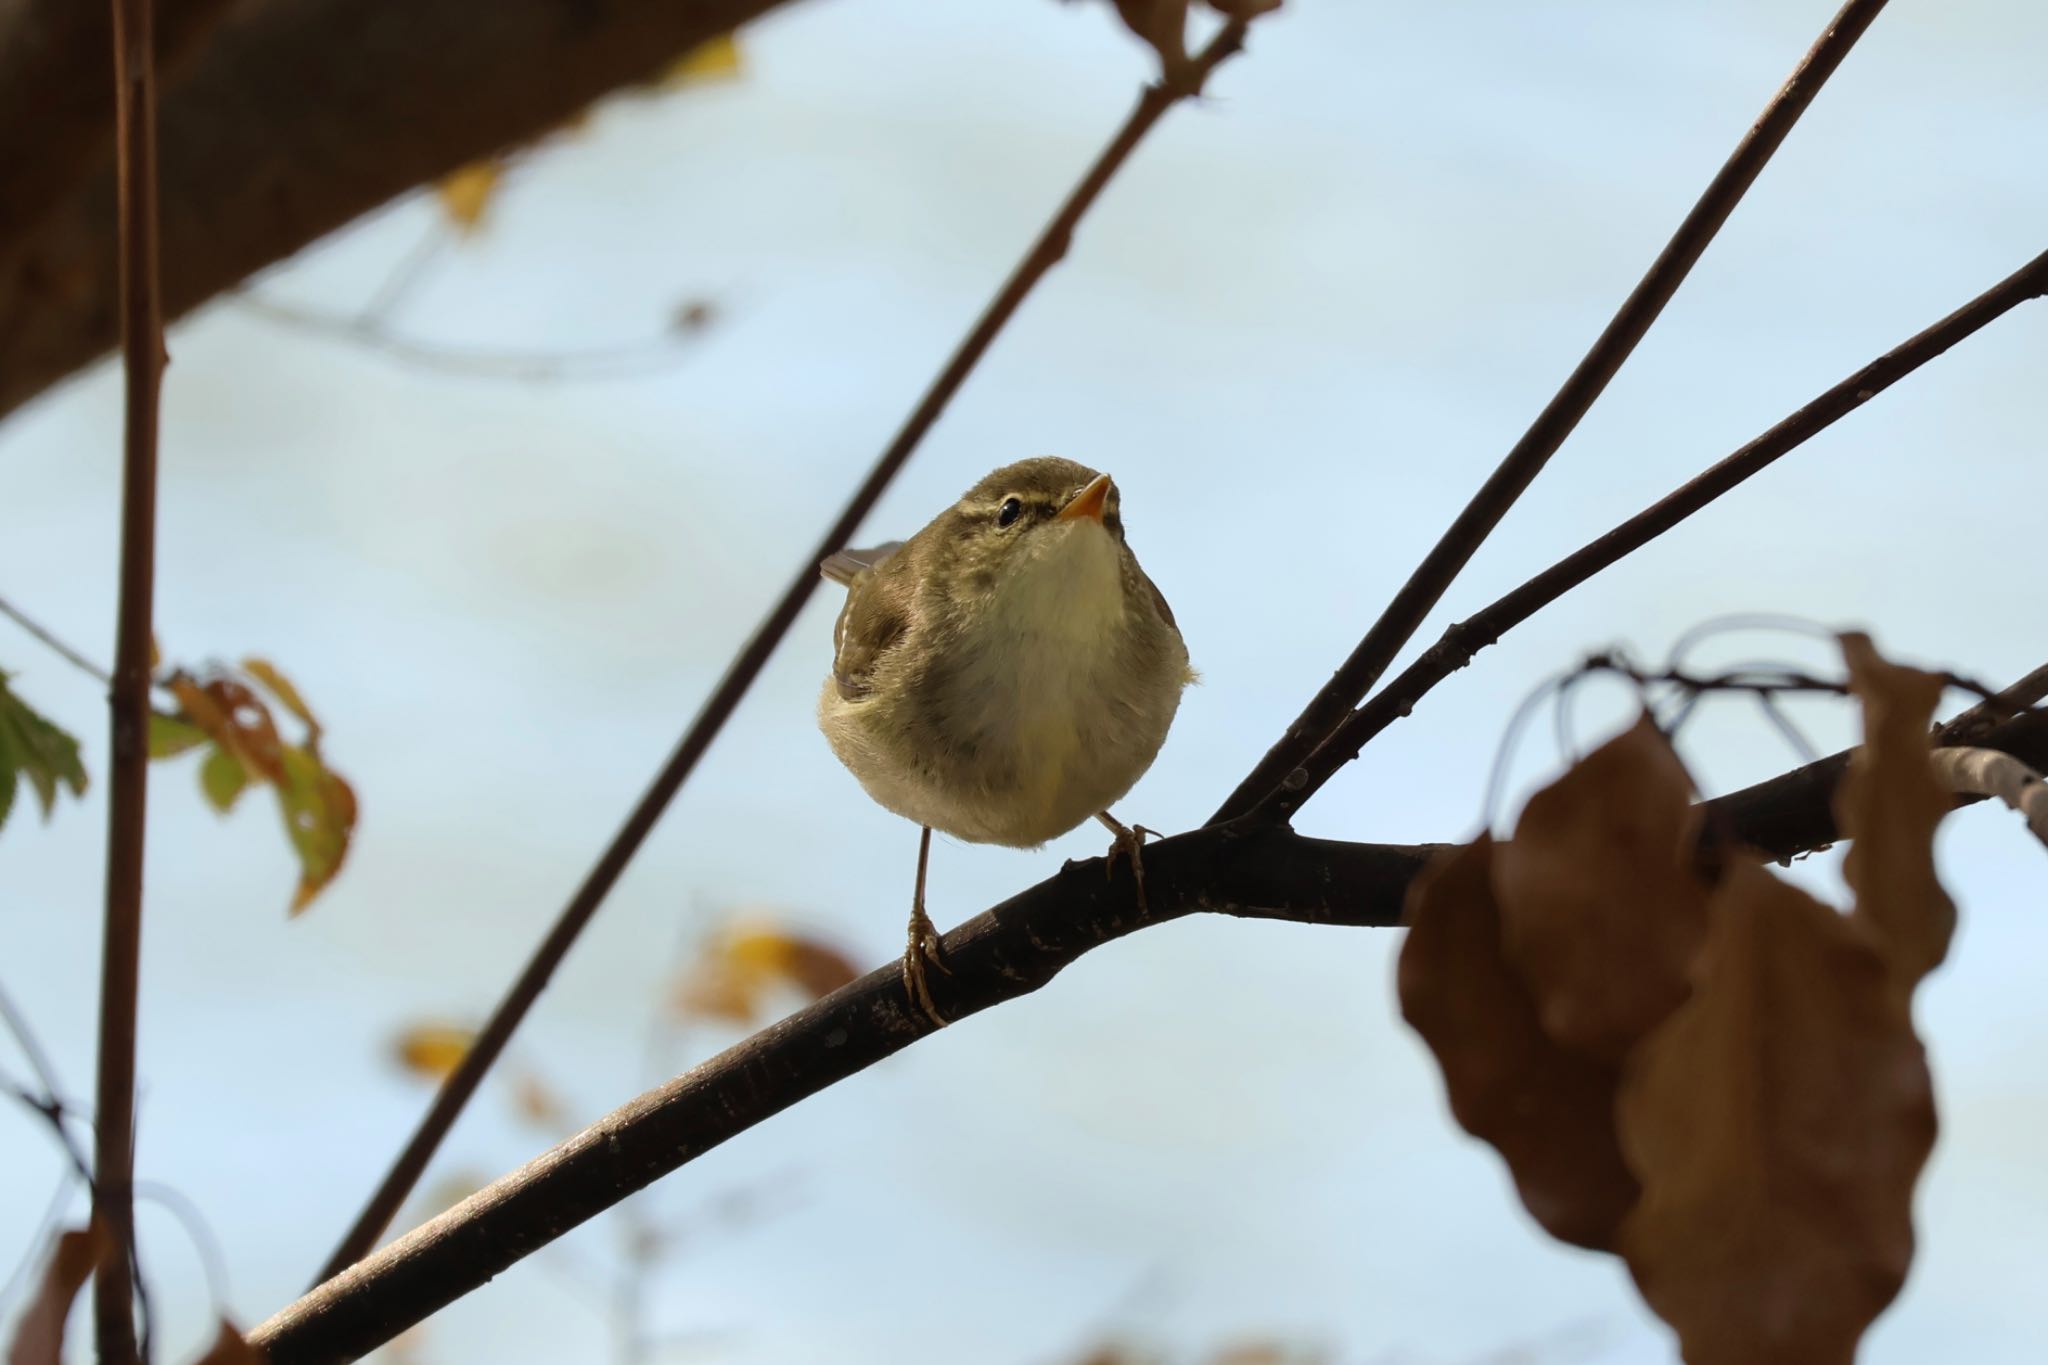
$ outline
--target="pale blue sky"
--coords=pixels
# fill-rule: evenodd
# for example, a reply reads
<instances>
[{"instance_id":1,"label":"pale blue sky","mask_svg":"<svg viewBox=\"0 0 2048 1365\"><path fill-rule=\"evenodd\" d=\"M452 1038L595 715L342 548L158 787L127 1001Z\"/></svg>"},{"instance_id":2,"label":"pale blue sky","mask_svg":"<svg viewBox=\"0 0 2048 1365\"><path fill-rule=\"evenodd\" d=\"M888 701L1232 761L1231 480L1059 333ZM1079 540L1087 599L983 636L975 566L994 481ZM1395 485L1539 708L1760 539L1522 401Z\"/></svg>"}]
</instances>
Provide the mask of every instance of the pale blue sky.
<instances>
[{"instance_id":1,"label":"pale blue sky","mask_svg":"<svg viewBox=\"0 0 2048 1365\"><path fill-rule=\"evenodd\" d=\"M1127 109L1146 63L1098 4L816 0L749 31L742 82L619 105L514 172L486 233L457 251L404 317L412 332L447 342L560 349L645 335L685 298L716 300L721 322L669 370L627 382L525 387L422 373L216 306L171 334L158 620L173 657L268 653L318 706L365 811L348 871L305 919L282 919L292 868L267 812L210 815L183 769L159 768L153 796L142 1046L141 1167L200 1205L227 1248L235 1313L259 1320L303 1286L425 1102L384 1060L384 1039L409 1019L485 1012L762 610L1048 211ZM1170 831L1196 823L1281 729L1567 371L1828 14L1828 1L1393 5L1297 0L1146 146L872 518L875 537L911 530L993 465L1057 452L1116 473L1135 547L1174 605L1204 680L1124 815ZM1524 1342L1546 1361L1660 1362L1671 1352L1614 1263L1545 1244L1515 1203L1495 1159L1452 1127L1427 1060L1390 1001L1392 934L1194 921L1110 946L1031 999L968 1022L772 1121L665 1182L655 1199L685 1217L730 1190L791 1182L774 1213L735 1231L711 1223L653 1287L659 1327L718 1336L707 1357L742 1365L1052 1365L1110 1327L1171 1345L1270 1335L1328 1344L1342 1361L1454 1365ZM1814 107L1647 342L1425 634L1606 527L2048 246L2046 8L2016 0L1891 6ZM2001 682L2043 661L2036 573L2048 315L2036 304L1974 339L1634 561L1587 586L1435 693L1304 814L1309 833L1398 840L1467 835L1506 716L1536 678L1617 639L1652 653L1699 619L1761 608L1870 624L1893 649ZM747 907L773 907L839 935L877 964L898 950L916 831L864 801L810 721L836 603L819 598L557 980L515 1047L593 1117L641 1088L640 1039L679 932ZM1945 1132L1920 1200L1921 1259L1865 1360L2039 1360L2048 1019L2035 978L2048 942L2048 859L1996 810L1953 820L1941 848L1965 931L1924 1000ZM118 382L101 368L0 427L0 592L97 654L111 641ZM99 789L44 827L19 815L0 837L0 977L40 1027L75 1092L89 1092L103 806ZM604 1321L545 1264L525 1264L442 1315L419 1346L430 1362L604 1360ZM345 308L364 299L431 221L414 199L320 246L265 281L275 296ZM1100 846L1087 828L1037 854L940 844L931 901L947 925ZM1711 791L1785 767L1782 742L1733 707L1692 730L1686 753ZM0 622L0 667L104 756L94 690ZM0 1229L31 1227L57 1171L44 1133L0 1119ZM457 1130L437 1171L501 1172L537 1147L492 1095ZM158 1214L143 1234L175 1341L197 1336L205 1299L191 1254ZM1536 726L1517 771L1534 781L1556 757ZM1816 741L1843 741L1847 718L1816 710ZM603 1226L571 1239L586 1260L610 1254ZM1588 697L1584 734L1618 706Z\"/></svg>"}]
</instances>

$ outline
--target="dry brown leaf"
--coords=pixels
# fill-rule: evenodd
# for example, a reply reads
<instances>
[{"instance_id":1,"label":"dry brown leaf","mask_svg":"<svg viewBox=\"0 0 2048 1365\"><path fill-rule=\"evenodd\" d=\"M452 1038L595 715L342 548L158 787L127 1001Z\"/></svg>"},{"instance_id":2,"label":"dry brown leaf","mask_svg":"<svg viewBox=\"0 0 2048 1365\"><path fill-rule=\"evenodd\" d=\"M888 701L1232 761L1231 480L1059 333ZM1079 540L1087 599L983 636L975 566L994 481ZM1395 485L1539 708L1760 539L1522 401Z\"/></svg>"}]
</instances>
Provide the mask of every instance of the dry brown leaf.
<instances>
[{"instance_id":1,"label":"dry brown leaf","mask_svg":"<svg viewBox=\"0 0 2048 1365\"><path fill-rule=\"evenodd\" d=\"M1956 923L1956 909L1937 879L1931 851L1935 830L1953 804L1930 768L1931 720L1945 686L1941 677L1885 661L1867 636L1853 631L1840 636L1852 691L1864 709L1864 744L1855 751L1833 801L1840 832L1852 841L1844 863L1844 876L1856 898L1854 914L1884 946L1898 984L1908 991L1944 960Z\"/></svg>"},{"instance_id":2,"label":"dry brown leaf","mask_svg":"<svg viewBox=\"0 0 2048 1365\"><path fill-rule=\"evenodd\" d=\"M766 1007L770 995L779 988L793 988L808 999L817 999L857 978L858 970L844 952L819 940L770 924L744 921L710 937L697 961L683 974L672 995L672 1005L682 1016L716 1019L742 1024L752 1023Z\"/></svg>"},{"instance_id":3,"label":"dry brown leaf","mask_svg":"<svg viewBox=\"0 0 2048 1365\"><path fill-rule=\"evenodd\" d=\"M421 1077L436 1081L444 1079L458 1067L475 1039L475 1030L447 1023L419 1023L408 1027L393 1041L393 1057L401 1067Z\"/></svg>"},{"instance_id":4,"label":"dry brown leaf","mask_svg":"<svg viewBox=\"0 0 2048 1365\"><path fill-rule=\"evenodd\" d=\"M1494 888L1501 908L1504 950L1537 1001L1545 1031L1561 1044L1616 1063L1686 997L1689 965L1705 930L1706 887L1689 863L1696 825L1691 780L1665 737L1645 713L1634 726L1595 750L1527 803L1510 841L1500 846L1494 858Z\"/></svg>"},{"instance_id":5,"label":"dry brown leaf","mask_svg":"<svg viewBox=\"0 0 2048 1365\"><path fill-rule=\"evenodd\" d=\"M1615 1070L1607 1064L1561 1048L1542 1031L1534 1002L1502 952L1499 910L1492 893L1495 847L1485 838L1440 856L1411 886L1406 907L1408 934L1400 955L1398 982L1403 1014L1432 1050L1444 1074L1450 1107L1461 1125L1502 1152L1530 1214L1553 1236L1584 1247L1612 1250L1617 1227L1636 1199L1637 1186L1623 1162L1614 1133Z\"/></svg>"},{"instance_id":6,"label":"dry brown leaf","mask_svg":"<svg viewBox=\"0 0 2048 1365\"><path fill-rule=\"evenodd\" d=\"M1113 0L1128 29L1158 52L1165 69L1170 73L1186 63L1185 33L1190 0Z\"/></svg>"},{"instance_id":7,"label":"dry brown leaf","mask_svg":"<svg viewBox=\"0 0 2048 1365\"><path fill-rule=\"evenodd\" d=\"M8 1365L61 1365L66 1324L75 1297L109 1249L111 1239L104 1226L96 1220L84 1228L64 1232L56 1240L36 1288L19 1319L7 1358Z\"/></svg>"},{"instance_id":8,"label":"dry brown leaf","mask_svg":"<svg viewBox=\"0 0 2048 1365\"><path fill-rule=\"evenodd\" d=\"M166 684L179 701L184 719L202 729L217 744L241 762L251 773L273 783L283 779L282 742L268 708L250 689L231 677L216 674L202 683L188 675L176 674Z\"/></svg>"},{"instance_id":9,"label":"dry brown leaf","mask_svg":"<svg viewBox=\"0 0 2048 1365\"><path fill-rule=\"evenodd\" d=\"M1687 1365L1850 1365L1861 1334L1902 1285L1912 1253L1911 1203L1914 1185L1935 1136L1930 1077L1902 995L1891 986L1886 964L1859 926L1753 863L1732 863L1713 897L1710 934L1697 963L1692 996L1630 1059L1618 1103L1621 1142L1644 1193L1622 1229L1622 1248L1645 1299L1679 1333Z\"/></svg>"},{"instance_id":10,"label":"dry brown leaf","mask_svg":"<svg viewBox=\"0 0 2048 1365\"><path fill-rule=\"evenodd\" d=\"M263 1365L267 1358L262 1351L247 1342L235 1326L224 1319L219 1324L216 1338L204 1354L193 1361L191 1365Z\"/></svg>"}]
</instances>

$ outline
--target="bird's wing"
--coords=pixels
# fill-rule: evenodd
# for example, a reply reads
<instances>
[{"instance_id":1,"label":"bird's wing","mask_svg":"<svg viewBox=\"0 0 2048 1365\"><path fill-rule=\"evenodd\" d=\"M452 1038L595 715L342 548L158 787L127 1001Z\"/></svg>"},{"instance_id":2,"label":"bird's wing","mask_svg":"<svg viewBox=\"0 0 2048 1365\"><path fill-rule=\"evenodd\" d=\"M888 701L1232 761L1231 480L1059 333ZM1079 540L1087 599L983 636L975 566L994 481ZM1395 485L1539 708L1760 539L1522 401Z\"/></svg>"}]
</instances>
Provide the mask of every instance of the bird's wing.
<instances>
[{"instance_id":1,"label":"bird's wing","mask_svg":"<svg viewBox=\"0 0 2048 1365\"><path fill-rule=\"evenodd\" d=\"M820 565L821 574L826 580L850 587L860 574L875 567L902 546L902 542L889 542L867 550L842 549L827 557Z\"/></svg>"},{"instance_id":2,"label":"bird's wing","mask_svg":"<svg viewBox=\"0 0 2048 1365\"><path fill-rule=\"evenodd\" d=\"M861 572L849 583L848 596L834 629L834 681L842 698L855 701L868 695L872 687L872 675L879 662L902 641L910 625L911 598L916 585L910 574L890 572L885 568L878 572Z\"/></svg>"}]
</instances>

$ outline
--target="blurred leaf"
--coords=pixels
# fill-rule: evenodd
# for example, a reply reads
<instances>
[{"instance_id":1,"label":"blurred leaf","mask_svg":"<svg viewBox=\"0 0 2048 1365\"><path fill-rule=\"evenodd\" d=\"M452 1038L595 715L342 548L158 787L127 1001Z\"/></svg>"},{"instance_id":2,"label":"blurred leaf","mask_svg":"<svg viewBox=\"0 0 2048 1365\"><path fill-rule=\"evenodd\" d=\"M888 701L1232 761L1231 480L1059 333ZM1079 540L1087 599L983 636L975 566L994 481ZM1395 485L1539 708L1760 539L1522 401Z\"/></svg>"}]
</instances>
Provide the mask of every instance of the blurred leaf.
<instances>
[{"instance_id":1,"label":"blurred leaf","mask_svg":"<svg viewBox=\"0 0 2048 1365\"><path fill-rule=\"evenodd\" d=\"M8 1365L61 1365L65 1330L73 1301L111 1245L104 1225L95 1220L83 1229L66 1231L56 1239L36 1288L17 1323L7 1359Z\"/></svg>"},{"instance_id":2,"label":"blurred leaf","mask_svg":"<svg viewBox=\"0 0 2048 1365\"><path fill-rule=\"evenodd\" d=\"M356 798L348 783L324 765L311 750L287 745L281 752L284 780L277 788L285 826L301 865L301 877L290 906L292 916L301 913L338 872L349 847L357 815Z\"/></svg>"},{"instance_id":3,"label":"blurred leaf","mask_svg":"<svg viewBox=\"0 0 2048 1365\"><path fill-rule=\"evenodd\" d=\"M282 742L269 709L250 688L227 674L215 674L203 682L183 673L173 675L166 684L180 702L184 719L204 731L215 743L232 752L253 775L274 783L283 779Z\"/></svg>"},{"instance_id":4,"label":"blurred leaf","mask_svg":"<svg viewBox=\"0 0 2048 1365\"><path fill-rule=\"evenodd\" d=\"M1529 799L1511 839L1494 850L1493 886L1500 905L1504 950L1536 1001L1545 1033L1562 1045L1617 1064L1627 1051L1685 999L1690 964L1705 931L1707 889L1690 865L1696 829L1691 780L1664 736L1646 713L1634 725L1572 766L1562 778Z\"/></svg>"},{"instance_id":5,"label":"blurred leaf","mask_svg":"<svg viewBox=\"0 0 2048 1365\"><path fill-rule=\"evenodd\" d=\"M768 996L778 988L793 988L808 999L818 999L859 976L858 969L842 951L817 939L763 922L734 924L708 938L697 959L679 980L672 997L673 1007L684 1017L712 1018L742 1024L752 1023L765 1008Z\"/></svg>"},{"instance_id":6,"label":"blurred leaf","mask_svg":"<svg viewBox=\"0 0 2048 1365\"><path fill-rule=\"evenodd\" d=\"M737 79L744 73L741 52L734 34L729 33L708 40L689 50L663 70L653 83L664 89L674 89L694 85L725 82Z\"/></svg>"},{"instance_id":7,"label":"blurred leaf","mask_svg":"<svg viewBox=\"0 0 2048 1365\"><path fill-rule=\"evenodd\" d=\"M176 756L208 742L207 732L178 715L152 710L148 733L148 753L153 760Z\"/></svg>"},{"instance_id":8,"label":"blurred leaf","mask_svg":"<svg viewBox=\"0 0 2048 1365\"><path fill-rule=\"evenodd\" d=\"M431 1211L430 1216L437 1215L467 1200L487 1183L487 1178L472 1170L457 1170L439 1178L422 1192L420 1201L424 1208Z\"/></svg>"},{"instance_id":9,"label":"blurred leaf","mask_svg":"<svg viewBox=\"0 0 2048 1365\"><path fill-rule=\"evenodd\" d=\"M1621 1230L1622 1249L1646 1301L1678 1331L1687 1365L1851 1365L1861 1333L1897 1293L1911 1260L1913 1188L1936 1133L1931 1084L1905 995L1896 990L1886 962L1859 925L1746 860L1730 864L1712 898L1709 935L1697 964L1692 995L1632 1057L1617 1105L1623 1148L1643 1187L1642 1199Z\"/></svg>"},{"instance_id":10,"label":"blurred leaf","mask_svg":"<svg viewBox=\"0 0 2048 1365\"><path fill-rule=\"evenodd\" d=\"M210 750L199 771L199 779L202 791L209 803L220 813L227 814L249 783L249 774L241 762L230 750L216 746Z\"/></svg>"},{"instance_id":11,"label":"blurred leaf","mask_svg":"<svg viewBox=\"0 0 2048 1365\"><path fill-rule=\"evenodd\" d=\"M515 1079L513 1085L513 1106L520 1117L540 1128L550 1131L558 1131L566 1127L566 1110L552 1088L534 1071L521 1071Z\"/></svg>"},{"instance_id":12,"label":"blurred leaf","mask_svg":"<svg viewBox=\"0 0 2048 1365\"><path fill-rule=\"evenodd\" d=\"M281 704L306 726L308 746L314 746L321 731L321 726L295 686L269 661L255 656L243 659L243 669L271 692Z\"/></svg>"},{"instance_id":13,"label":"blurred leaf","mask_svg":"<svg viewBox=\"0 0 2048 1365\"><path fill-rule=\"evenodd\" d=\"M1944 959L1956 925L1956 909L1939 883L1933 863L1933 836L1953 802L1936 778L1930 765L1932 715L1946 686L1941 677L1883 660L1866 634L1846 633L1841 638L1851 690L1863 706L1864 738L1834 796L1834 809L1842 834L1851 841L1842 872L1856 899L1854 915L1886 949L1898 985L1908 992Z\"/></svg>"},{"instance_id":14,"label":"blurred leaf","mask_svg":"<svg viewBox=\"0 0 2048 1365\"><path fill-rule=\"evenodd\" d=\"M191 1365L264 1365L266 1357L261 1351L246 1342L239 1330L224 1318L219 1324L215 1340L205 1353L194 1360Z\"/></svg>"},{"instance_id":15,"label":"blurred leaf","mask_svg":"<svg viewBox=\"0 0 2048 1365\"><path fill-rule=\"evenodd\" d=\"M1500 910L1493 896L1495 845L1485 837L1439 855L1410 888L1405 916L1410 927L1399 957L1398 986L1403 1016L1429 1046L1443 1073L1451 1111L1462 1126L1496 1148L1506 1161L1523 1202L1545 1230L1562 1240L1596 1249L1612 1249L1616 1229L1636 1199L1637 1185L1623 1161L1614 1130L1613 1107L1618 1074L1611 1064L1559 1047L1541 1028L1535 1002L1502 951Z\"/></svg>"},{"instance_id":16,"label":"blurred leaf","mask_svg":"<svg viewBox=\"0 0 2048 1365\"><path fill-rule=\"evenodd\" d=\"M25 777L35 792L46 820L52 814L59 788L68 788L74 796L82 795L88 783L76 739L28 706L8 688L6 672L0 672L0 823L4 821L13 804L20 778Z\"/></svg>"},{"instance_id":17,"label":"blurred leaf","mask_svg":"<svg viewBox=\"0 0 2048 1365\"><path fill-rule=\"evenodd\" d=\"M1163 69L1170 73L1186 63L1185 31L1191 0L1113 0L1127 28L1156 51L1161 60Z\"/></svg>"},{"instance_id":18,"label":"blurred leaf","mask_svg":"<svg viewBox=\"0 0 2048 1365\"><path fill-rule=\"evenodd\" d=\"M471 235L481 229L486 212L503 176L506 164L503 157L491 157L462 166L436 182L435 191L444 215L463 236Z\"/></svg>"},{"instance_id":19,"label":"blurred leaf","mask_svg":"<svg viewBox=\"0 0 2048 1365\"><path fill-rule=\"evenodd\" d=\"M400 1066L420 1077L437 1081L444 1079L458 1067L475 1038L475 1030L445 1023L422 1023L407 1027L394 1042L393 1055Z\"/></svg>"}]
</instances>

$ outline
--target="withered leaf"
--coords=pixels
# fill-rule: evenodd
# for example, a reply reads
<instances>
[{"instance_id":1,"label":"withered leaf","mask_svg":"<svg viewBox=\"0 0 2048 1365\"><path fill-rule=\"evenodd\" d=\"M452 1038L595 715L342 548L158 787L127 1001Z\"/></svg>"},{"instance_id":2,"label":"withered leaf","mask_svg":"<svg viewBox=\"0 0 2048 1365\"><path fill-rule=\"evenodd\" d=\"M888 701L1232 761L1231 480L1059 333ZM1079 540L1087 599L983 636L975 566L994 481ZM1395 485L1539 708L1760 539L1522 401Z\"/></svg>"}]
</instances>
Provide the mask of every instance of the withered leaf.
<instances>
[{"instance_id":1,"label":"withered leaf","mask_svg":"<svg viewBox=\"0 0 2048 1365\"><path fill-rule=\"evenodd\" d=\"M1404 1017L1432 1050L1444 1074L1451 1110L1462 1126L1500 1151L1531 1214L1553 1237L1593 1249L1613 1249L1616 1230L1638 1191L1618 1149L1614 1126L1615 1069L1604 1062L1561 1048L1539 1024L1535 1003L1502 952L1500 911L1493 897L1495 845L1485 837L1440 856L1411 886L1406 907L1407 937L1400 953L1398 983Z\"/></svg>"},{"instance_id":2,"label":"withered leaf","mask_svg":"<svg viewBox=\"0 0 2048 1365\"><path fill-rule=\"evenodd\" d=\"M315 744L321 731L320 724L296 687L276 666L266 659L251 656L243 660L243 669L265 687L306 727L309 745Z\"/></svg>"},{"instance_id":3,"label":"withered leaf","mask_svg":"<svg viewBox=\"0 0 2048 1365\"><path fill-rule=\"evenodd\" d=\"M672 1005L681 1016L715 1019L742 1024L752 1023L766 1007L770 995L779 988L793 988L808 999L818 999L855 979L860 973L843 951L814 937L764 921L740 921L711 936L672 992Z\"/></svg>"},{"instance_id":4,"label":"withered leaf","mask_svg":"<svg viewBox=\"0 0 2048 1365\"><path fill-rule=\"evenodd\" d=\"M216 744L232 753L251 773L273 783L283 778L281 754L283 743L267 706L244 684L226 675L215 675L203 683L187 674L174 674L166 684L180 703L184 719L204 731Z\"/></svg>"},{"instance_id":5,"label":"withered leaf","mask_svg":"<svg viewBox=\"0 0 2048 1365\"><path fill-rule=\"evenodd\" d=\"M216 1337L205 1353L193 1361L191 1365L263 1365L267 1357L259 1349L249 1344L233 1324L224 1319L219 1323Z\"/></svg>"},{"instance_id":6,"label":"withered leaf","mask_svg":"<svg viewBox=\"0 0 2048 1365\"><path fill-rule=\"evenodd\" d=\"M110 1247L110 1238L103 1224L94 1220L85 1228L63 1232L56 1240L36 1288L18 1321L7 1357L8 1365L61 1365L65 1330L73 1301Z\"/></svg>"},{"instance_id":7,"label":"withered leaf","mask_svg":"<svg viewBox=\"0 0 2048 1365\"><path fill-rule=\"evenodd\" d=\"M1936 1131L1930 1080L1904 996L1892 987L1885 962L1861 927L1746 860L1731 865L1714 893L1709 936L1696 965L1693 994L1628 1060L1618 1106L1622 1146L1642 1186L1642 1200L1621 1229L1622 1250L1647 1302L1678 1331L1688 1365L1850 1365L1861 1334L1902 1285L1912 1253L1911 1193Z\"/></svg>"},{"instance_id":8,"label":"withered leaf","mask_svg":"<svg viewBox=\"0 0 2048 1365\"><path fill-rule=\"evenodd\" d=\"M277 788L281 810L291 843L299 859L302 874L288 911L294 916L302 912L338 872L349 847L358 811L353 790L346 781L326 767L312 750L288 744L279 751L283 778Z\"/></svg>"},{"instance_id":9,"label":"withered leaf","mask_svg":"<svg viewBox=\"0 0 2048 1365\"><path fill-rule=\"evenodd\" d=\"M1695 827L1691 781L1668 741L1645 713L1632 727L1595 750L1527 803L1510 840L1494 855L1494 888L1501 909L1504 950L1535 997L1545 1031L1560 1043L1615 1063L1686 997L1688 969L1705 929L1707 888L1689 863Z\"/></svg>"},{"instance_id":10,"label":"withered leaf","mask_svg":"<svg viewBox=\"0 0 2048 1365\"><path fill-rule=\"evenodd\" d=\"M437 1081L445 1078L459 1066L475 1038L475 1030L452 1024L432 1022L412 1025L400 1033L393 1045L393 1056L400 1066L418 1076Z\"/></svg>"},{"instance_id":11,"label":"withered leaf","mask_svg":"<svg viewBox=\"0 0 2048 1365\"><path fill-rule=\"evenodd\" d=\"M1945 685L1938 676L1888 662L1878 654L1867 635L1851 632L1840 636L1851 689L1862 705L1865 736L1835 794L1834 809L1842 834L1852 841L1844 862L1844 876L1855 896L1854 914L1883 946L1899 985L1908 991L1944 960L1956 923L1956 910L1937 879L1933 861L1933 836L1952 802L1930 768L1930 723Z\"/></svg>"}]
</instances>

